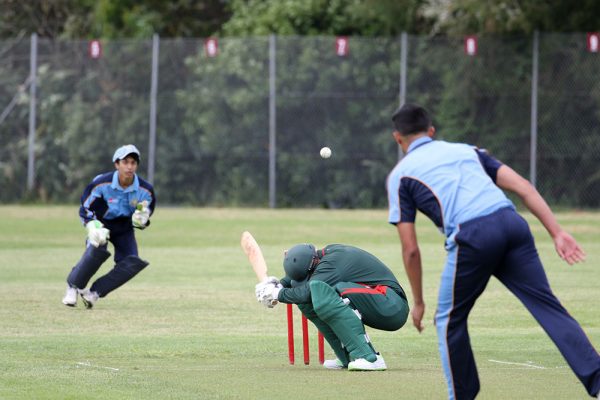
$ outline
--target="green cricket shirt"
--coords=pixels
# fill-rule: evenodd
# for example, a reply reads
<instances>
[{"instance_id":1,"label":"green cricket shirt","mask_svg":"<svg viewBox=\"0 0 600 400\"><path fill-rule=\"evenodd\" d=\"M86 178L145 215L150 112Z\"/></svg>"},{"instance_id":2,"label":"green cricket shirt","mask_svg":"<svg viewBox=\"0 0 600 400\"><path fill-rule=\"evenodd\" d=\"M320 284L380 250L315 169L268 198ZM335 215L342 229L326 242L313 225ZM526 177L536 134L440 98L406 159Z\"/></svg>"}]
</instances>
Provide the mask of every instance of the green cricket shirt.
<instances>
[{"instance_id":1,"label":"green cricket shirt","mask_svg":"<svg viewBox=\"0 0 600 400\"><path fill-rule=\"evenodd\" d=\"M391 270L376 257L366 251L353 246L338 244L331 244L320 250L317 250L320 260L310 278L298 284L292 283L289 277L282 278L281 282L284 287L279 293L278 298L279 302L296 304L311 303L309 280L318 280L326 283L333 287L340 282L350 282L364 284L371 286L383 285L389 287L406 300L405 292Z\"/></svg>"}]
</instances>

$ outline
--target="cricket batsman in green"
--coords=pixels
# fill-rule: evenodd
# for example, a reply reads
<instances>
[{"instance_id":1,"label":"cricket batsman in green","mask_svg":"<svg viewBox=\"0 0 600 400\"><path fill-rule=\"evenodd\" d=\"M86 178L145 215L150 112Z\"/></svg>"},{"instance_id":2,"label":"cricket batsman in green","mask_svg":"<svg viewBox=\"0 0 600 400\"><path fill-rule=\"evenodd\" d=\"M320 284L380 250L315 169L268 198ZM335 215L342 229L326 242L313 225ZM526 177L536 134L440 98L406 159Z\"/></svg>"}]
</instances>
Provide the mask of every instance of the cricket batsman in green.
<instances>
[{"instance_id":1,"label":"cricket batsman in green","mask_svg":"<svg viewBox=\"0 0 600 400\"><path fill-rule=\"evenodd\" d=\"M357 371L381 371L387 369L384 359L374 348L365 330L364 325L377 329L395 332L405 324L409 311L406 295L392 271L372 254L353 246L338 244L332 244L318 250L311 244L298 244L285 253L283 264L286 276L280 280L271 276L265 281L256 285L256 299L267 307L272 308L279 302L297 304L302 313L318 328L333 350L338 359L325 361L324 366L329 369L345 369Z\"/></svg>"}]
</instances>

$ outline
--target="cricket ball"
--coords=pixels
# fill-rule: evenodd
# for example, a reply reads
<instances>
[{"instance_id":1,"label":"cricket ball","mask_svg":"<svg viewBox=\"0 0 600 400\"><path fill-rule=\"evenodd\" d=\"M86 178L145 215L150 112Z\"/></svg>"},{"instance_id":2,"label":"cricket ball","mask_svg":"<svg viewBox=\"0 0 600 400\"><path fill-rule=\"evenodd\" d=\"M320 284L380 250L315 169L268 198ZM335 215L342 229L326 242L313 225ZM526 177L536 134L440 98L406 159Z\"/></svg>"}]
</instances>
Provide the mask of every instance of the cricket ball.
<instances>
[{"instance_id":1,"label":"cricket ball","mask_svg":"<svg viewBox=\"0 0 600 400\"><path fill-rule=\"evenodd\" d=\"M325 159L329 158L331 156L332 152L330 148L328 147L322 147L320 151L320 156Z\"/></svg>"}]
</instances>

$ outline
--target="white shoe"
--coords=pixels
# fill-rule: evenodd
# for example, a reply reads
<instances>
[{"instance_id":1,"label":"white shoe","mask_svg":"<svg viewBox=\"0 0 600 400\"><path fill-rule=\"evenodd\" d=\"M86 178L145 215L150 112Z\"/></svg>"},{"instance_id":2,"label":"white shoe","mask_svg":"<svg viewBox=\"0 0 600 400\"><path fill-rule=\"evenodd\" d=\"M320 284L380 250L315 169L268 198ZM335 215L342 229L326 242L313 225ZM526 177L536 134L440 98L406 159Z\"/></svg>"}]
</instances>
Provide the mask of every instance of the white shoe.
<instances>
[{"instance_id":1,"label":"white shoe","mask_svg":"<svg viewBox=\"0 0 600 400\"><path fill-rule=\"evenodd\" d=\"M324 361L323 366L323 367L327 369L338 370L345 368L343 364L340 360L336 358L337 359L326 360Z\"/></svg>"},{"instance_id":2,"label":"white shoe","mask_svg":"<svg viewBox=\"0 0 600 400\"><path fill-rule=\"evenodd\" d=\"M77 297L78 291L77 289L70 286L67 286L67 288L64 296L62 300L62 303L67 306L74 307L76 306L77 302Z\"/></svg>"},{"instance_id":3,"label":"white shoe","mask_svg":"<svg viewBox=\"0 0 600 400\"><path fill-rule=\"evenodd\" d=\"M98 301L99 297L98 293L94 291L90 291L89 289L84 289L79 291L79 293L86 308L89 309L93 308L96 302Z\"/></svg>"},{"instance_id":4,"label":"white shoe","mask_svg":"<svg viewBox=\"0 0 600 400\"><path fill-rule=\"evenodd\" d=\"M387 369L387 367L383 358L380 354L377 354L377 360L374 362L370 362L363 358L354 360L348 364L348 371L383 371Z\"/></svg>"}]
</instances>

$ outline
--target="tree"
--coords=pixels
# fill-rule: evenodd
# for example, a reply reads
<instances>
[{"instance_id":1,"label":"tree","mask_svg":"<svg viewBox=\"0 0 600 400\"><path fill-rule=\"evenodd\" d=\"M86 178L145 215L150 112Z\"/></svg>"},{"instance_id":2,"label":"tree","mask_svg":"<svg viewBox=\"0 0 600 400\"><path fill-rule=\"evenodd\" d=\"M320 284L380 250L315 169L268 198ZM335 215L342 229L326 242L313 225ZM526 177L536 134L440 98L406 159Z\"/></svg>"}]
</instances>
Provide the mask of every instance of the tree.
<instances>
[{"instance_id":1,"label":"tree","mask_svg":"<svg viewBox=\"0 0 600 400\"><path fill-rule=\"evenodd\" d=\"M397 160L398 151L390 137L390 114L398 104L399 80L400 32L410 32L408 51L408 100L424 104L432 111L441 137L482 145L527 176L528 171L532 36L533 29L593 29L598 6L588 0L574 6L562 1L549 6L531 0L495 2L464 0L428 2L422 0L232 0L188 1L79 0L31 1L0 0L0 35L17 38L0 42L0 98L11 99L28 74L28 33L40 34L38 65L38 129L36 133L36 198L51 201L77 200L82 183L111 164L107 161L117 145L133 141L143 150L147 145L151 34L205 36L220 33L218 57L207 57L199 39L161 39L155 184L162 189L161 200L172 204L267 205L269 141L269 34L276 34L277 162L277 205L282 206L374 207L385 206L384 176ZM599 152L596 82L597 55L585 52L585 35L540 35L539 187L551 202L595 207L600 197L600 174L595 172ZM0 201L22 200L27 158L27 92L1 126L0 183ZM57 40L71 37L112 38L103 42L104 57L94 60L87 58L87 41ZM464 56L461 36L465 33L483 33L477 57ZM343 58L334 53L335 36L349 36L350 53ZM319 159L318 151L324 144L334 148L330 160Z\"/></svg>"},{"instance_id":2,"label":"tree","mask_svg":"<svg viewBox=\"0 0 600 400\"><path fill-rule=\"evenodd\" d=\"M530 34L534 31L575 32L596 31L600 20L600 3L594 0L584 0L575 2L567 0L562 0L547 2L541 2L537 0L511 0L497 1L489 0L485 1L477 0L434 0L422 8L423 15L434 22L431 33L438 34L458 35L473 34Z\"/></svg>"},{"instance_id":3,"label":"tree","mask_svg":"<svg viewBox=\"0 0 600 400\"><path fill-rule=\"evenodd\" d=\"M36 33L41 37L57 38L62 35L67 25L72 24L77 20L79 25L85 25L94 2L90 0L0 0L0 38L11 38L20 37Z\"/></svg>"},{"instance_id":4,"label":"tree","mask_svg":"<svg viewBox=\"0 0 600 400\"><path fill-rule=\"evenodd\" d=\"M55 38L70 38L74 39L93 38L114 39L119 38L147 38L156 33L163 37L204 37L215 33L230 16L227 0L204 0L200 1L182 0L163 1L159 0L147 0L143 2L126 0L0 0L0 38L10 38L37 33L40 37Z\"/></svg>"},{"instance_id":5,"label":"tree","mask_svg":"<svg viewBox=\"0 0 600 400\"><path fill-rule=\"evenodd\" d=\"M162 37L205 37L214 34L229 17L228 4L226 0L204 0L200 1L182 0L164 1L160 0L147 0L143 2L132 0L101 0L96 2L93 11L94 16L92 26L92 31L96 36L106 38L146 38L155 33Z\"/></svg>"},{"instance_id":6,"label":"tree","mask_svg":"<svg viewBox=\"0 0 600 400\"><path fill-rule=\"evenodd\" d=\"M231 4L232 16L223 26L222 33L227 36L266 35L270 34L289 35L350 35L373 36L394 36L403 31L421 31L427 29L428 23L421 16L419 11L425 0L301 0L233 0Z\"/></svg>"}]
</instances>

